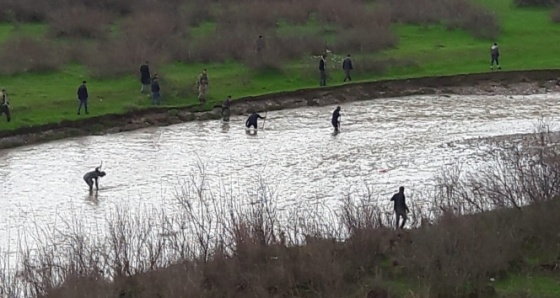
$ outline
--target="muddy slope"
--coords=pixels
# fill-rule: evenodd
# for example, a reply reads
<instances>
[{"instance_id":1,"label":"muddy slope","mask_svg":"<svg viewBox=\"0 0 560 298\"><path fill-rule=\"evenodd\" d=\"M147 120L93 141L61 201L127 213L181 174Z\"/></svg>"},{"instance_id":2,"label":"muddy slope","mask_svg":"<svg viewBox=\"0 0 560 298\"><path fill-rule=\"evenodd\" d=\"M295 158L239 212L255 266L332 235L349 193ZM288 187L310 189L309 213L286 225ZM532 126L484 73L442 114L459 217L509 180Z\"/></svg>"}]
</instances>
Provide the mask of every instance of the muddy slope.
<instances>
[{"instance_id":1,"label":"muddy slope","mask_svg":"<svg viewBox=\"0 0 560 298\"><path fill-rule=\"evenodd\" d=\"M339 86L307 89L241 98L232 103L232 114L246 114L252 111L268 111L293 108L304 106L321 106L353 101L380 98L433 94L480 95L524 95L549 92L560 92L560 70L536 70L532 71L500 71L485 73L379 81L349 84ZM121 114L110 114L72 121L63 121L51 124L31 127L24 127L11 131L0 131L0 149L14 147L70 137L98 134L114 133L133 130L151 126L163 126L185 122L220 118L220 107L215 107L212 111L202 112L195 112L198 107L190 106L182 108L149 108Z\"/></svg>"}]
</instances>

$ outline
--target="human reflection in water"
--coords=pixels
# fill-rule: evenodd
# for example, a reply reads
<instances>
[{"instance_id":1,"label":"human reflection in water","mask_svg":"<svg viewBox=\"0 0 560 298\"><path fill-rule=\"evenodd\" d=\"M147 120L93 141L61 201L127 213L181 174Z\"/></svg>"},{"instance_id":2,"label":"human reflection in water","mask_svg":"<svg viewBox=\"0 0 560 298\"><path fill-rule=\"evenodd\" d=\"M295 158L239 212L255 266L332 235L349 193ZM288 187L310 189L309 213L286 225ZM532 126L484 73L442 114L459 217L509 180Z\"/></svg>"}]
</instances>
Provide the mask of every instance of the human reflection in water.
<instances>
[{"instance_id":1,"label":"human reflection in water","mask_svg":"<svg viewBox=\"0 0 560 298\"><path fill-rule=\"evenodd\" d=\"M98 206L99 204L99 195L98 191L91 191L87 197L86 195L86 201L91 203L93 205Z\"/></svg>"},{"instance_id":2,"label":"human reflection in water","mask_svg":"<svg viewBox=\"0 0 560 298\"><path fill-rule=\"evenodd\" d=\"M253 130L251 129L245 129L247 135L252 136L257 136L257 132L259 132L255 129Z\"/></svg>"},{"instance_id":3,"label":"human reflection in water","mask_svg":"<svg viewBox=\"0 0 560 298\"><path fill-rule=\"evenodd\" d=\"M230 128L229 122L222 122L222 133L228 133Z\"/></svg>"}]
</instances>

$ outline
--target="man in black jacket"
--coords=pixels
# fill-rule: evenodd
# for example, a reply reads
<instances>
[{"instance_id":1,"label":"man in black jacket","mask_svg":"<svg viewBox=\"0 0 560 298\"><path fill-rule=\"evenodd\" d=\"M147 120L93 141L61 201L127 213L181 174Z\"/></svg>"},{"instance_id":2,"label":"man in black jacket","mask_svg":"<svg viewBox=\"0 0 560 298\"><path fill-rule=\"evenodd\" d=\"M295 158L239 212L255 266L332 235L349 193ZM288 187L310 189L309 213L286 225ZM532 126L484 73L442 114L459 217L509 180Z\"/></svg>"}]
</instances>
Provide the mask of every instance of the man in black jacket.
<instances>
[{"instance_id":1,"label":"man in black jacket","mask_svg":"<svg viewBox=\"0 0 560 298\"><path fill-rule=\"evenodd\" d=\"M247 128L254 127L254 129L257 129L257 125L258 119L265 119L265 117L262 117L260 114L256 113L252 113L248 118L246 122L246 126Z\"/></svg>"},{"instance_id":2,"label":"man in black jacket","mask_svg":"<svg viewBox=\"0 0 560 298\"><path fill-rule=\"evenodd\" d=\"M326 86L326 81L327 77L326 70L326 55L322 55L321 59L319 63L320 77L320 86Z\"/></svg>"},{"instance_id":3,"label":"man in black jacket","mask_svg":"<svg viewBox=\"0 0 560 298\"><path fill-rule=\"evenodd\" d=\"M333 113L331 122L335 130L335 132L338 132L340 127L340 112L341 108L342 107L338 106L337 107Z\"/></svg>"},{"instance_id":4,"label":"man in black jacket","mask_svg":"<svg viewBox=\"0 0 560 298\"><path fill-rule=\"evenodd\" d=\"M90 194L93 190L93 186L95 182L96 191L97 189L98 191L98 178L103 177L107 174L105 172L100 170L100 167L96 167L95 170L87 173L83 176L84 181L86 182L89 188Z\"/></svg>"},{"instance_id":5,"label":"man in black jacket","mask_svg":"<svg viewBox=\"0 0 560 298\"><path fill-rule=\"evenodd\" d=\"M401 226L400 224L400 229L403 229L405 224L407 220L407 214L409 210L406 204L404 192L404 188L405 187L401 186L398 193L394 194L391 199L394 203L394 209L396 217L396 226L398 230L399 228L399 221L402 216L403 219Z\"/></svg>"},{"instance_id":6,"label":"man in black jacket","mask_svg":"<svg viewBox=\"0 0 560 298\"><path fill-rule=\"evenodd\" d=\"M345 77L343 81L346 82L347 80L352 81L351 74L352 69L353 71L353 67L352 62L350 58L350 54L348 54L347 58L344 59L342 67L345 73Z\"/></svg>"},{"instance_id":7,"label":"man in black jacket","mask_svg":"<svg viewBox=\"0 0 560 298\"><path fill-rule=\"evenodd\" d=\"M77 94L79 102L78 113L76 114L80 115L80 113L82 106L84 106L86 115L87 114L89 114L88 109L87 103L89 95L88 94L88 90L86 86L86 81L84 81L83 80L82 85L80 85L77 91Z\"/></svg>"},{"instance_id":8,"label":"man in black jacket","mask_svg":"<svg viewBox=\"0 0 560 298\"><path fill-rule=\"evenodd\" d=\"M150 87L151 82L151 78L149 66L148 67L149 62L147 61L140 67L140 71L141 77L140 79L141 83L141 93L147 92L148 88Z\"/></svg>"},{"instance_id":9,"label":"man in black jacket","mask_svg":"<svg viewBox=\"0 0 560 298\"><path fill-rule=\"evenodd\" d=\"M155 74L152 80L151 86L152 98L152 105L156 104L158 105L162 104L161 103L160 87L158 79L157 74Z\"/></svg>"}]
</instances>

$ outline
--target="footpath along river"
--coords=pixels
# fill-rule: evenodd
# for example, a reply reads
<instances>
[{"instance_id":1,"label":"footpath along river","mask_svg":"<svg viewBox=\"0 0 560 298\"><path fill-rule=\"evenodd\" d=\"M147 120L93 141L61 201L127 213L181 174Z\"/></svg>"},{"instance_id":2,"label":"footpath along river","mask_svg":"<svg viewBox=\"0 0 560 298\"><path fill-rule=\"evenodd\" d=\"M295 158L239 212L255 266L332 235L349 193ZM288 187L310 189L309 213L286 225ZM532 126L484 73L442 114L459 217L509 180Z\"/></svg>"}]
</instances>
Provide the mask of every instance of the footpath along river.
<instances>
[{"instance_id":1,"label":"footpath along river","mask_svg":"<svg viewBox=\"0 0 560 298\"><path fill-rule=\"evenodd\" d=\"M474 138L533 132L537 121L543 117L558 120L560 113L560 96L556 94L526 96L421 96L372 100L342 105L342 133L333 136L330 119L333 106L306 108L269 112L264 131L249 136L244 129L245 117L232 117L229 125L216 121L194 122L111 135L83 137L0 151L0 178L2 207L0 211L0 251L15 251L23 236L38 229L68 229L67 222L79 221L88 232L99 233L99 224L116 206L125 206L131 213L152 208L160 209L176 205L175 195L180 192L181 185L193 175L200 175L201 164L208 184L219 196L219 192L246 197L263 182L274 189L279 210L296 206L300 208L316 208L317 204L331 208L340 203L347 193L368 183L383 207L390 208L388 197L401 185L406 186L408 195L435 184L434 178L443 165L458 162L476 163L477 147L459 141ZM100 190L97 196L90 197L81 176L95 168L102 160L107 176L100 180Z\"/></svg>"}]
</instances>

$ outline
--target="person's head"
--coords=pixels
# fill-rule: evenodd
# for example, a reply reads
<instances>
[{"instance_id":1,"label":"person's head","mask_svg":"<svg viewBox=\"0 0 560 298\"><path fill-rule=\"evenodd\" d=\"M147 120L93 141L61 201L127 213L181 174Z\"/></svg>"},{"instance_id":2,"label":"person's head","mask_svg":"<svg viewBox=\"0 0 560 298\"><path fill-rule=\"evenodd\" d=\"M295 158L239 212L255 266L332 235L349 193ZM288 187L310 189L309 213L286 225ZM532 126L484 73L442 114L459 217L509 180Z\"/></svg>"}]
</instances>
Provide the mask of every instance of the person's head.
<instances>
[{"instance_id":1,"label":"person's head","mask_svg":"<svg viewBox=\"0 0 560 298\"><path fill-rule=\"evenodd\" d=\"M203 73L207 73L207 69L205 69L207 68L203 69Z\"/></svg>"},{"instance_id":2,"label":"person's head","mask_svg":"<svg viewBox=\"0 0 560 298\"><path fill-rule=\"evenodd\" d=\"M323 54L322 57L324 60L326 58L326 54Z\"/></svg>"},{"instance_id":3,"label":"person's head","mask_svg":"<svg viewBox=\"0 0 560 298\"><path fill-rule=\"evenodd\" d=\"M405 186L400 186L399 189L399 193L403 193L405 188L403 187Z\"/></svg>"},{"instance_id":4,"label":"person's head","mask_svg":"<svg viewBox=\"0 0 560 298\"><path fill-rule=\"evenodd\" d=\"M4 89L2 89L1 92L3 93L7 90Z\"/></svg>"},{"instance_id":5,"label":"person's head","mask_svg":"<svg viewBox=\"0 0 560 298\"><path fill-rule=\"evenodd\" d=\"M145 64L148 65L149 63L149 61L145 61Z\"/></svg>"},{"instance_id":6,"label":"person's head","mask_svg":"<svg viewBox=\"0 0 560 298\"><path fill-rule=\"evenodd\" d=\"M349 58L352 56L349 54L346 56Z\"/></svg>"},{"instance_id":7,"label":"person's head","mask_svg":"<svg viewBox=\"0 0 560 298\"><path fill-rule=\"evenodd\" d=\"M85 86L86 82L85 80L81 82L83 83L81 84L84 84Z\"/></svg>"},{"instance_id":8,"label":"person's head","mask_svg":"<svg viewBox=\"0 0 560 298\"><path fill-rule=\"evenodd\" d=\"M496 41L493 45L496 46L497 46L497 45Z\"/></svg>"},{"instance_id":9,"label":"person's head","mask_svg":"<svg viewBox=\"0 0 560 298\"><path fill-rule=\"evenodd\" d=\"M260 34L258 38L261 39L262 39L263 36L261 35Z\"/></svg>"},{"instance_id":10,"label":"person's head","mask_svg":"<svg viewBox=\"0 0 560 298\"><path fill-rule=\"evenodd\" d=\"M336 110L339 111L341 110L341 107L339 106L337 106Z\"/></svg>"},{"instance_id":11,"label":"person's head","mask_svg":"<svg viewBox=\"0 0 560 298\"><path fill-rule=\"evenodd\" d=\"M103 177L107 174L103 171L99 171L99 176L101 177Z\"/></svg>"},{"instance_id":12,"label":"person's head","mask_svg":"<svg viewBox=\"0 0 560 298\"><path fill-rule=\"evenodd\" d=\"M228 95L227 98L228 101L231 100L232 97L230 96L232 95Z\"/></svg>"}]
</instances>

